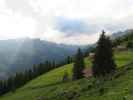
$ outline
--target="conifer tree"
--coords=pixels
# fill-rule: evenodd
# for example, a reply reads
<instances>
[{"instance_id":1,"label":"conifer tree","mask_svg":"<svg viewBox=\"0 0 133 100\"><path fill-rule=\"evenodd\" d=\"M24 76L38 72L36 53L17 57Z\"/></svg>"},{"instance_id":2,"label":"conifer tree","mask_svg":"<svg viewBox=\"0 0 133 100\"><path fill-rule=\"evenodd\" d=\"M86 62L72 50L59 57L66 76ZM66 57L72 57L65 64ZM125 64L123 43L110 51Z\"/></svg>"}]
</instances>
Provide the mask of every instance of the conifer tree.
<instances>
[{"instance_id":1,"label":"conifer tree","mask_svg":"<svg viewBox=\"0 0 133 100\"><path fill-rule=\"evenodd\" d=\"M71 57L69 55L67 58L67 63L70 64L71 62Z\"/></svg>"},{"instance_id":2,"label":"conifer tree","mask_svg":"<svg viewBox=\"0 0 133 100\"><path fill-rule=\"evenodd\" d=\"M83 78L83 69L85 68L83 55L80 49L81 48L79 48L74 60L73 73L73 78L72 76L73 80L77 80L78 79Z\"/></svg>"},{"instance_id":3,"label":"conifer tree","mask_svg":"<svg viewBox=\"0 0 133 100\"><path fill-rule=\"evenodd\" d=\"M111 41L109 38L109 37L106 36L104 31L103 31L97 44L97 45L94 58L93 64L92 68L93 74L95 77L100 76L105 76L106 74L113 73L115 71L116 67L116 65L113 58L112 42Z\"/></svg>"}]
</instances>

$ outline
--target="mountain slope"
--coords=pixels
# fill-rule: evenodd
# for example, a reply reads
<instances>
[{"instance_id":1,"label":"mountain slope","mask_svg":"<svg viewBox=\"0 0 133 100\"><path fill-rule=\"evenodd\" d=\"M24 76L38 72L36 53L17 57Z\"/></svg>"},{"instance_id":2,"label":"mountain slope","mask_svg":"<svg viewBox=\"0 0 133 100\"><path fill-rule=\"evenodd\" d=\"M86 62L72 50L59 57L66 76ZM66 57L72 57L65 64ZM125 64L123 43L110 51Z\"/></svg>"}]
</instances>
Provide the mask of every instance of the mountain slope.
<instances>
[{"instance_id":1,"label":"mountain slope","mask_svg":"<svg viewBox=\"0 0 133 100\"><path fill-rule=\"evenodd\" d=\"M0 40L0 73L0 77L4 76L9 75L16 72L25 70L26 69L31 68L33 64L44 63L44 61L48 60L53 61L59 61L63 60L68 56L73 55L79 46L69 45L58 44L42 40L38 39L34 39L24 38L25 39L20 39L4 40Z\"/></svg>"},{"instance_id":2,"label":"mountain slope","mask_svg":"<svg viewBox=\"0 0 133 100\"><path fill-rule=\"evenodd\" d=\"M121 37L122 37L127 34L129 34L133 32L133 29L128 29L124 31L119 31L112 34L111 38L114 39Z\"/></svg>"},{"instance_id":3,"label":"mountain slope","mask_svg":"<svg viewBox=\"0 0 133 100\"><path fill-rule=\"evenodd\" d=\"M114 34L111 36L115 38L113 40L114 44L115 45L121 45L125 46L129 48L133 48L133 30L127 30L125 31L121 33L122 32Z\"/></svg>"},{"instance_id":4,"label":"mountain slope","mask_svg":"<svg viewBox=\"0 0 133 100\"><path fill-rule=\"evenodd\" d=\"M133 65L129 66L128 65L128 69L124 68L121 68L120 72L122 72L121 74L117 73L117 77L112 80L108 80L98 85L97 86L97 81L94 85L95 79L93 78L88 79L90 80L84 79L83 79L76 81L71 81L64 83L62 83L62 77L66 69L69 73L70 78L71 76L72 63L53 70L33 80L27 84L23 87L13 92L11 92L1 97L0 100L71 100L72 97L76 99L77 100L123 100L123 98L128 98L128 100L132 100L133 98L132 93L133 95L132 83L133 85ZM122 52L117 52L115 56L115 57L117 64L119 67L131 61L133 61L133 52L131 51L126 51ZM90 61L87 57L85 60L86 64L86 66L90 67L91 65ZM102 88L104 88L104 91L102 91Z\"/></svg>"}]
</instances>

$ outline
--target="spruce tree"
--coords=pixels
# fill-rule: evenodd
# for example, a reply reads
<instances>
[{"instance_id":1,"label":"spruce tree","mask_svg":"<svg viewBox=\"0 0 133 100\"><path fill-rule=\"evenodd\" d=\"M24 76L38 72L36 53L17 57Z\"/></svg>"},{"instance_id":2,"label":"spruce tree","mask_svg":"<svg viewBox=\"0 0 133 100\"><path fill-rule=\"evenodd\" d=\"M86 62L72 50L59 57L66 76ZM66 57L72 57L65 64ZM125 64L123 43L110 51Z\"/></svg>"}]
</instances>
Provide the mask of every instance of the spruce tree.
<instances>
[{"instance_id":1,"label":"spruce tree","mask_svg":"<svg viewBox=\"0 0 133 100\"><path fill-rule=\"evenodd\" d=\"M97 44L97 45L94 58L93 64L92 68L93 74L95 77L100 76L105 76L107 74L113 73L115 71L116 67L116 65L113 58L112 42L111 41L109 38L109 37L106 36L104 31L103 31Z\"/></svg>"},{"instance_id":2,"label":"spruce tree","mask_svg":"<svg viewBox=\"0 0 133 100\"><path fill-rule=\"evenodd\" d=\"M67 58L67 64L69 64L73 61L71 61L71 57L69 55Z\"/></svg>"},{"instance_id":3,"label":"spruce tree","mask_svg":"<svg viewBox=\"0 0 133 100\"><path fill-rule=\"evenodd\" d=\"M73 73L73 78L72 76L73 80L77 80L78 79L83 78L83 69L85 68L83 55L80 49L81 48L79 48L74 60Z\"/></svg>"}]
</instances>

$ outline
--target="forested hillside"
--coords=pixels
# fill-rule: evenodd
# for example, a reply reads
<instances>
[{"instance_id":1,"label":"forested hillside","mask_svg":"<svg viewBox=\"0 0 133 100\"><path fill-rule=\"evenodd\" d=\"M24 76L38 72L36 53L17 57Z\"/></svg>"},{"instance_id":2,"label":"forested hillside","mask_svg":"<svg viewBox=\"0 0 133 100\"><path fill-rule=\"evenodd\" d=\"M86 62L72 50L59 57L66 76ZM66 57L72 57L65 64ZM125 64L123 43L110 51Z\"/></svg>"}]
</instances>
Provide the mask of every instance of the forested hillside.
<instances>
[{"instance_id":1,"label":"forested hillside","mask_svg":"<svg viewBox=\"0 0 133 100\"><path fill-rule=\"evenodd\" d=\"M95 56L89 55L83 60L83 56L81 50L80 52L80 48L72 61L73 62L66 62L71 64L60 66L61 67L52 69L40 76L36 78L34 78L22 87L14 89L11 88L10 92L7 93L3 95L0 99L3 100L35 100L89 100L132 100L133 98L132 88L133 80L132 81L133 75L133 51L132 46L129 46L129 43L132 42L132 33L124 35L115 39L115 40L111 40L107 37L106 36L104 32L104 30L98 42L98 45L93 52L95 52ZM91 76L87 77L88 76L82 77L87 74L80 73L85 69L89 70L89 75ZM105 59L108 59L109 63L105 63ZM111 48L111 41L112 41L113 45L113 48ZM98 67L99 65L103 67ZM121 47L123 48L118 48ZM113 56L114 53L114 58ZM93 69L96 68L95 70ZM10 85L13 86L15 85Z\"/></svg>"},{"instance_id":2,"label":"forested hillside","mask_svg":"<svg viewBox=\"0 0 133 100\"><path fill-rule=\"evenodd\" d=\"M47 61L47 60L52 62L53 61L58 62L62 61L68 57L66 56L70 56L74 54L79 46L71 45L58 44L42 40L38 39L22 38L23 39L18 39L4 40L0 40L0 79L1 79L8 76L12 75L14 73L18 72L22 71L21 72L27 69L32 68L34 64L45 63L43 62Z\"/></svg>"},{"instance_id":3,"label":"forested hillside","mask_svg":"<svg viewBox=\"0 0 133 100\"><path fill-rule=\"evenodd\" d=\"M127 30L129 31L125 31L123 35L118 36L117 35L115 40L114 38L114 46L118 45L122 45L128 48L133 48L133 30Z\"/></svg>"}]
</instances>

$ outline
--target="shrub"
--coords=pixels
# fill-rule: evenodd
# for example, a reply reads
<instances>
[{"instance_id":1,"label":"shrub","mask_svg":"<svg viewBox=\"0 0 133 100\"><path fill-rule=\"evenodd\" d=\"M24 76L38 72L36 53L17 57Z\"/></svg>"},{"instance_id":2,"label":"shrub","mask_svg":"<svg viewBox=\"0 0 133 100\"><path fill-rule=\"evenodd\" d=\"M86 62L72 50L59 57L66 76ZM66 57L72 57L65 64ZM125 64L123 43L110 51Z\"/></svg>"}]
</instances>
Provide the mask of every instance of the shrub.
<instances>
[{"instance_id":1,"label":"shrub","mask_svg":"<svg viewBox=\"0 0 133 100\"><path fill-rule=\"evenodd\" d=\"M70 79L69 78L68 76L69 76L66 70L64 73L64 75L62 81L65 82L66 82Z\"/></svg>"}]
</instances>

